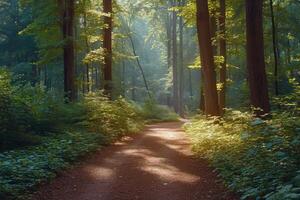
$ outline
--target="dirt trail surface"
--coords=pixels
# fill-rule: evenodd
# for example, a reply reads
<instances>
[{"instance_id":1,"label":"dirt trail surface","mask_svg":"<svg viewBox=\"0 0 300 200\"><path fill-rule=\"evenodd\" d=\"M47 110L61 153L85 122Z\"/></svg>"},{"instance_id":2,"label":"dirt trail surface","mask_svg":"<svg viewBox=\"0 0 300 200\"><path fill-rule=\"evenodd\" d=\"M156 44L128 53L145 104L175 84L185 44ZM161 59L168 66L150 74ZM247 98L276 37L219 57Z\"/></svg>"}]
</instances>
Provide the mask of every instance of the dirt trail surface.
<instances>
[{"instance_id":1,"label":"dirt trail surface","mask_svg":"<svg viewBox=\"0 0 300 200\"><path fill-rule=\"evenodd\" d=\"M33 199L38 200L212 200L235 200L239 198L228 192L221 183L217 180L217 176L205 161L200 161L194 158L191 151L189 142L181 128L183 122L174 122L172 123L162 123L148 126L143 133L133 136L104 149L90 158L80 166L63 173L49 185L42 186L40 190Z\"/></svg>"}]
</instances>

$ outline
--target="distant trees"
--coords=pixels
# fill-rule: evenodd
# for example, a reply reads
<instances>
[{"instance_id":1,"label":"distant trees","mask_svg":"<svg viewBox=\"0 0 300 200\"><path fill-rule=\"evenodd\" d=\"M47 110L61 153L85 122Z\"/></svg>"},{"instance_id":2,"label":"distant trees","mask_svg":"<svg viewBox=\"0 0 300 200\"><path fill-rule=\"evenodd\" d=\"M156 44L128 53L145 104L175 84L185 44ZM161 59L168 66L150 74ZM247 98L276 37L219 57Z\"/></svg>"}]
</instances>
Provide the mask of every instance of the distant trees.
<instances>
[{"instance_id":1,"label":"distant trees","mask_svg":"<svg viewBox=\"0 0 300 200\"><path fill-rule=\"evenodd\" d=\"M204 79L204 88L205 110L205 114L213 116L219 116L220 114L218 102L218 96L216 82L216 75L214 62L213 49L211 41L211 37L210 20L208 6L208 0L196 0L197 16L197 24L196 24L198 32L198 38L200 53L201 62Z\"/></svg>"},{"instance_id":2,"label":"distant trees","mask_svg":"<svg viewBox=\"0 0 300 200\"><path fill-rule=\"evenodd\" d=\"M265 65L264 50L263 27L263 14L262 16L263 0L246 0L246 25L247 29L246 33L247 37L247 61L248 77L250 89L250 95L251 105L255 108L259 108L259 110L256 110L256 115L260 116L270 112L270 108L268 92L268 88L266 72Z\"/></svg>"}]
</instances>

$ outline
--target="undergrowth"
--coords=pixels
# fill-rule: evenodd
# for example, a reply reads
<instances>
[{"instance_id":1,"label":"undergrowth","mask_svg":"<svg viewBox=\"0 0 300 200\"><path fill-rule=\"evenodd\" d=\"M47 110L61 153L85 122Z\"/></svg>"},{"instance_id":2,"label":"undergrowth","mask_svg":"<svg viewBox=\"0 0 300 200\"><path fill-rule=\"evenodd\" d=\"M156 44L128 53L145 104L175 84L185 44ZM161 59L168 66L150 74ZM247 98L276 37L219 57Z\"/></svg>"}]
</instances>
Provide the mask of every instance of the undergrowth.
<instances>
[{"instance_id":1,"label":"undergrowth","mask_svg":"<svg viewBox=\"0 0 300 200\"><path fill-rule=\"evenodd\" d=\"M158 105L155 101L151 100L147 99L144 104L140 106L135 105L138 109L140 114L148 123L159 122L163 122L178 121L179 117L176 113L171 110L168 106L160 105Z\"/></svg>"},{"instance_id":2,"label":"undergrowth","mask_svg":"<svg viewBox=\"0 0 300 200\"><path fill-rule=\"evenodd\" d=\"M203 116L198 116L190 123L184 127L192 139L194 152L198 156L209 160L219 173L229 188L234 190L241 194L241 199L292 200L300 199L300 118L292 112L285 112L273 113L272 119L264 121L254 117L249 113L244 113L237 111L229 111L223 119L208 119Z\"/></svg>"},{"instance_id":3,"label":"undergrowth","mask_svg":"<svg viewBox=\"0 0 300 200\"><path fill-rule=\"evenodd\" d=\"M41 183L49 180L55 177L57 172L63 170L80 157L86 155L86 154L99 148L99 146L105 143L105 138L100 134L81 132L66 132L60 135L49 138L41 145L23 150L10 151L0 154L0 199L22 199L27 197L31 190Z\"/></svg>"}]
</instances>

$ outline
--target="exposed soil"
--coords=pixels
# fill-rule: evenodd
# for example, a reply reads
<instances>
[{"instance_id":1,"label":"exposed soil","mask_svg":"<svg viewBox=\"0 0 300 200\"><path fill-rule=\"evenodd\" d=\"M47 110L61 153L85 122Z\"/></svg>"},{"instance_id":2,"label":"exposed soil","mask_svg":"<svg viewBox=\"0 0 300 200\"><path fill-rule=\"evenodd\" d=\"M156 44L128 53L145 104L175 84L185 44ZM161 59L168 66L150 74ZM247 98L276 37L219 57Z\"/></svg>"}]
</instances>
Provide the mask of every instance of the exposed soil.
<instances>
[{"instance_id":1,"label":"exposed soil","mask_svg":"<svg viewBox=\"0 0 300 200\"><path fill-rule=\"evenodd\" d=\"M63 173L49 185L42 186L34 198L34 200L238 200L237 196L229 192L224 187L208 164L204 161L193 158L189 141L181 129L182 122L173 122L171 123L162 123L148 126L143 133L134 136L125 138L122 141L104 149L94 155L81 165Z\"/></svg>"}]
</instances>

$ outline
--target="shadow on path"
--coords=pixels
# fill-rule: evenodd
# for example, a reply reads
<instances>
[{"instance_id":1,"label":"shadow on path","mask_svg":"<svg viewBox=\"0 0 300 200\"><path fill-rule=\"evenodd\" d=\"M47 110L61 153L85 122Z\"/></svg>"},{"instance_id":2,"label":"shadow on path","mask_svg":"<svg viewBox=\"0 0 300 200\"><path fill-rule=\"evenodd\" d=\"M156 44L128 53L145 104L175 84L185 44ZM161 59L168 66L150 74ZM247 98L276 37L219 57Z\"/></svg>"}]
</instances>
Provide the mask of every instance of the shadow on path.
<instances>
[{"instance_id":1,"label":"shadow on path","mask_svg":"<svg viewBox=\"0 0 300 200\"><path fill-rule=\"evenodd\" d=\"M78 166L64 173L49 185L42 186L34 198L34 200L136 200L226 200L232 200L239 199L233 194L228 192L218 180L217 176L205 161L194 159L190 147L190 143L181 129L182 122L174 122L172 123L164 123L148 126L146 130L141 134L126 138L124 140L104 149L87 160L82 166Z\"/></svg>"}]
</instances>

